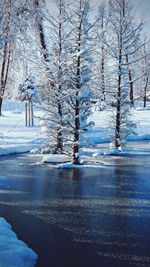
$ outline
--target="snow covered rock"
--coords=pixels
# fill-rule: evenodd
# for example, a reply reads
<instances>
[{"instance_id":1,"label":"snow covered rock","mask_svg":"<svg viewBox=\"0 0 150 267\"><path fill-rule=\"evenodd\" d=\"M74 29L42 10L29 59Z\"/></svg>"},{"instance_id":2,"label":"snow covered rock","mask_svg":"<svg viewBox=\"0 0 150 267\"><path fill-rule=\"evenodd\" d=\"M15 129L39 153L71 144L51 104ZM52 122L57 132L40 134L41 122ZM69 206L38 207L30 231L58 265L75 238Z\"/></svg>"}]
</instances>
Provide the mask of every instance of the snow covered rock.
<instances>
[{"instance_id":1,"label":"snow covered rock","mask_svg":"<svg viewBox=\"0 0 150 267\"><path fill-rule=\"evenodd\" d=\"M34 267L37 259L37 255L33 252L33 250L28 247L25 243L20 240L18 240L16 235L11 229L11 225L7 223L5 219L1 217L0 218L0 267Z\"/></svg>"}]
</instances>

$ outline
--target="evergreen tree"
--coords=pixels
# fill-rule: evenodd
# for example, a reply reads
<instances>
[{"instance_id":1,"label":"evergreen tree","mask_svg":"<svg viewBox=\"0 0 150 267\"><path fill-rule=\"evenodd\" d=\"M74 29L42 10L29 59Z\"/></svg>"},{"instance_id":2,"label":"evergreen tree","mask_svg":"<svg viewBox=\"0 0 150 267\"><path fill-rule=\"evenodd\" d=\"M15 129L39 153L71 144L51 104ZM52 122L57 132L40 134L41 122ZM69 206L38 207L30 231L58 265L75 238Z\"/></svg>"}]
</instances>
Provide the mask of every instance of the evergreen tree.
<instances>
[{"instance_id":1,"label":"evergreen tree","mask_svg":"<svg viewBox=\"0 0 150 267\"><path fill-rule=\"evenodd\" d=\"M36 80L34 76L30 74L28 78L24 81L24 83L19 86L18 91L18 99L22 101L23 102L25 102L25 106L26 110L25 115L26 126L30 126L29 127L34 125L33 105L34 102L40 102L40 98L39 91L36 85Z\"/></svg>"}]
</instances>

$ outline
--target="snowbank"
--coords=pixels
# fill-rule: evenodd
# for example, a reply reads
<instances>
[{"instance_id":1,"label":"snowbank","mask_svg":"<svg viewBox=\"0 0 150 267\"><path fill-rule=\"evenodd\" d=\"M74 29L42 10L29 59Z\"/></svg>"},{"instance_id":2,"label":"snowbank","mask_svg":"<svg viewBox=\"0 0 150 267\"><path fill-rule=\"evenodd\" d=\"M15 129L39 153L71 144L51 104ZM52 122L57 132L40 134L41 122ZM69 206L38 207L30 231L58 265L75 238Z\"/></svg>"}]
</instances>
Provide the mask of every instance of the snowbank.
<instances>
[{"instance_id":1,"label":"snowbank","mask_svg":"<svg viewBox=\"0 0 150 267\"><path fill-rule=\"evenodd\" d=\"M61 155L57 154L50 154L45 156L44 155L42 162L43 163L60 163L69 161L70 159L67 155L59 154Z\"/></svg>"},{"instance_id":2,"label":"snowbank","mask_svg":"<svg viewBox=\"0 0 150 267\"><path fill-rule=\"evenodd\" d=\"M15 109L12 111L3 111L3 115L0 119L0 126L1 124L0 133L0 156L5 155L21 153L29 152L31 150L35 148L40 148L40 147L44 140L42 139L41 138L41 131L39 125L38 127L39 121L35 117L35 127L25 127L25 116L24 112L20 113L14 113ZM35 112L35 116L36 115L40 114L37 112ZM15 108L15 104L11 106ZM20 106L18 110L21 110ZM7 103L9 108L9 104ZM11 103L14 104L16 103Z\"/></svg>"},{"instance_id":3,"label":"snowbank","mask_svg":"<svg viewBox=\"0 0 150 267\"><path fill-rule=\"evenodd\" d=\"M0 146L0 156L15 154L25 153L31 151L33 147L33 145L25 144L27 145L22 144L24 145L8 145Z\"/></svg>"},{"instance_id":4,"label":"snowbank","mask_svg":"<svg viewBox=\"0 0 150 267\"><path fill-rule=\"evenodd\" d=\"M37 255L23 242L19 240L18 240L16 235L11 229L11 225L7 223L5 219L0 217L0 267L34 267L37 259Z\"/></svg>"}]
</instances>

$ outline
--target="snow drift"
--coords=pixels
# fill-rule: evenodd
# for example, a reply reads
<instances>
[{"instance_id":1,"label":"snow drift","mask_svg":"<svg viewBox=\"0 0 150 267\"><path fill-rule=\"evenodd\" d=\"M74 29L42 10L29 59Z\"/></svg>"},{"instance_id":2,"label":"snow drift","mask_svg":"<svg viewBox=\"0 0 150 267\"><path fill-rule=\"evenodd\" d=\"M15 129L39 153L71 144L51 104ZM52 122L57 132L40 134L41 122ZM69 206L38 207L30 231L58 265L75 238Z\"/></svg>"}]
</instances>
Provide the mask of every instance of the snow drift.
<instances>
[{"instance_id":1,"label":"snow drift","mask_svg":"<svg viewBox=\"0 0 150 267\"><path fill-rule=\"evenodd\" d=\"M0 217L0 267L34 267L37 259L37 255L33 252L33 250L29 248L26 244L17 238L16 234L12 231L10 223L9 225L4 218Z\"/></svg>"}]
</instances>

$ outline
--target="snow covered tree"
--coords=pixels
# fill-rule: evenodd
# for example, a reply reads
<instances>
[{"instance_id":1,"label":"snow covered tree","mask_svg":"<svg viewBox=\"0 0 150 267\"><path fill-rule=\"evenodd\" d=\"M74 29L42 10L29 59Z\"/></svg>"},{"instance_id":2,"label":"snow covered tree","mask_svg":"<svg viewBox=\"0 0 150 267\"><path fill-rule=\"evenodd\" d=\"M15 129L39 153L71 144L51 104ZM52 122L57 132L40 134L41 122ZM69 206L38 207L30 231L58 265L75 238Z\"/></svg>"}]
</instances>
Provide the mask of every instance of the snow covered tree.
<instances>
[{"instance_id":1,"label":"snow covered tree","mask_svg":"<svg viewBox=\"0 0 150 267\"><path fill-rule=\"evenodd\" d=\"M24 81L24 83L19 86L18 91L18 99L25 103L25 125L29 127L32 126L34 126L34 120L33 107L33 103L36 102L40 102L40 98L39 91L36 85L36 80L34 76L30 74L28 78Z\"/></svg>"},{"instance_id":2,"label":"snow covered tree","mask_svg":"<svg viewBox=\"0 0 150 267\"><path fill-rule=\"evenodd\" d=\"M139 72L139 76L141 76L141 77L137 82L137 87L139 87L138 97L136 98L144 100L143 101L143 105L145 108L147 104L147 100L149 93L150 95L150 54L148 46L146 39L144 38L145 39L144 42L145 42L144 46L140 49L139 53L139 57L141 57L141 60L138 62L137 67L137 72Z\"/></svg>"},{"instance_id":3,"label":"snow covered tree","mask_svg":"<svg viewBox=\"0 0 150 267\"><path fill-rule=\"evenodd\" d=\"M1 23L1 29L3 33L3 46L1 64L0 83L0 116L2 107L3 98L7 82L9 68L10 62L10 55L11 51L10 38L10 31L11 13L11 6L12 8L11 1L9 0L5 2L7 3L3 3L4 7L4 11L3 16Z\"/></svg>"},{"instance_id":4,"label":"snow covered tree","mask_svg":"<svg viewBox=\"0 0 150 267\"><path fill-rule=\"evenodd\" d=\"M107 50L107 46L105 44L106 35L107 35L110 29L109 28L109 24L111 16L111 9L109 5L108 6L106 2L102 1L99 6L98 11L96 22L96 24L93 30L94 30L94 35L93 39L94 47L94 52L93 52L95 64L94 65L94 77L95 89L96 99L98 96L98 103L97 103L100 109L104 108L103 107L106 103L106 99L108 83L108 70L109 66L108 64L109 60L109 56L106 50Z\"/></svg>"},{"instance_id":5,"label":"snow covered tree","mask_svg":"<svg viewBox=\"0 0 150 267\"><path fill-rule=\"evenodd\" d=\"M113 16L111 18L112 29L112 33L109 37L108 48L115 66L117 75L114 80L115 84L117 81L116 88L114 93L116 110L114 116L114 132L115 130L114 139L114 146L117 150L121 148L124 140L129 134L134 132L134 124L130 118L130 104L128 90L129 85L133 82L129 77L130 66L139 60L136 56L136 52L140 49L141 45L138 41L140 36L142 25L140 22L135 28L134 18L130 4L128 0L115 0L110 2ZM129 59L134 55L134 61Z\"/></svg>"},{"instance_id":6,"label":"snow covered tree","mask_svg":"<svg viewBox=\"0 0 150 267\"><path fill-rule=\"evenodd\" d=\"M25 28L26 29L28 25L28 20L30 16L31 19L31 13L32 13L30 9L31 5L29 5L31 0L23 1L15 0L17 1L7 0L1 0L0 7L2 14L1 19L0 30L2 37L2 46L0 62L0 113L1 116L2 105L3 99L5 92L9 76L11 58L14 48L14 44L16 40L16 39L20 36L18 35L23 34Z\"/></svg>"},{"instance_id":7,"label":"snow covered tree","mask_svg":"<svg viewBox=\"0 0 150 267\"><path fill-rule=\"evenodd\" d=\"M90 10L89 1L77 0L72 9L72 14L71 18L72 26L72 33L69 38L68 57L68 71L69 75L68 86L67 105L66 106L67 114L65 119L68 126L66 133L69 139L67 143L71 149L73 160L73 164L80 164L80 160L79 155L80 149L84 142L83 143L82 134L92 125L87 120L91 110L91 91L90 87L91 75L91 70L90 65L92 64L92 60L90 51L89 46L90 39L89 34L89 30L91 29L91 25L89 22L89 14Z\"/></svg>"},{"instance_id":8,"label":"snow covered tree","mask_svg":"<svg viewBox=\"0 0 150 267\"><path fill-rule=\"evenodd\" d=\"M50 59L48 63L48 70L47 74L48 78L48 84L46 89L45 87L43 110L45 110L45 115L43 119L46 131L47 138L48 142L54 153L61 153L64 151L63 146L63 133L64 123L63 119L64 97L66 89L65 81L66 77L66 53L67 55L66 46L66 41L68 33L67 21L66 14L66 7L67 3L63 0L58 0L56 3L55 13L54 13L52 18L50 14L48 18L50 23L48 24L51 40L51 54Z\"/></svg>"},{"instance_id":9,"label":"snow covered tree","mask_svg":"<svg viewBox=\"0 0 150 267\"><path fill-rule=\"evenodd\" d=\"M33 27L35 28L35 32L37 37L37 43L39 43L39 48L42 66L44 70L47 81L51 86L54 86L50 73L51 73L51 70L49 65L51 61L51 57L50 48L52 44L50 40L49 36L53 36L52 35L49 30L49 26L53 24L55 20L55 18L50 13L46 7L46 1L44 0L32 0L33 2L34 9L35 13L35 18ZM53 33L54 31L56 24L52 30ZM58 7L57 1L54 2L57 4ZM47 33L46 31L45 29L47 29Z\"/></svg>"},{"instance_id":10,"label":"snow covered tree","mask_svg":"<svg viewBox=\"0 0 150 267\"><path fill-rule=\"evenodd\" d=\"M128 67L128 72L129 86L129 98L131 105L134 105L134 81L133 80L132 69L130 65L132 64L129 64ZM129 58L128 54L126 54L126 63L128 64L130 59Z\"/></svg>"},{"instance_id":11,"label":"snow covered tree","mask_svg":"<svg viewBox=\"0 0 150 267\"><path fill-rule=\"evenodd\" d=\"M49 52L47 46L45 33L44 28L44 12L46 9L46 5L45 1L41 0L33 0L34 7L35 11L35 26L39 39L41 51L41 53L45 62L45 63L49 61Z\"/></svg>"}]
</instances>

